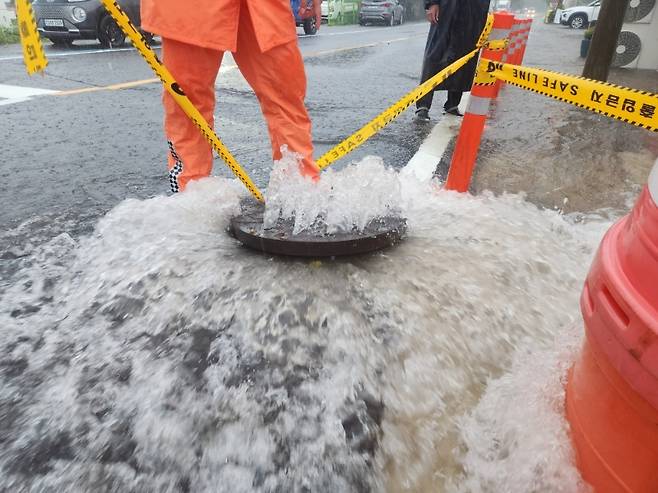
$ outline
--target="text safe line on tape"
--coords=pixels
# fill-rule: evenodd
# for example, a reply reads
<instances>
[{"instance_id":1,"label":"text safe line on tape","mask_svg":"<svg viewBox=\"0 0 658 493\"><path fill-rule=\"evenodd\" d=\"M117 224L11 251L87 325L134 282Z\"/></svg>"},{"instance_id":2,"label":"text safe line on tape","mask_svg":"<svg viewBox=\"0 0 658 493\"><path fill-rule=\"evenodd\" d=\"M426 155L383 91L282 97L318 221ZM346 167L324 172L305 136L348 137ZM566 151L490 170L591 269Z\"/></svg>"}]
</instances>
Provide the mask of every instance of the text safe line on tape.
<instances>
[{"instance_id":1,"label":"text safe line on tape","mask_svg":"<svg viewBox=\"0 0 658 493\"><path fill-rule=\"evenodd\" d=\"M658 133L658 95L651 93L575 76L540 69L514 65L482 59L480 63L486 65L486 71L489 75L513 85L595 112L653 131Z\"/></svg>"}]
</instances>

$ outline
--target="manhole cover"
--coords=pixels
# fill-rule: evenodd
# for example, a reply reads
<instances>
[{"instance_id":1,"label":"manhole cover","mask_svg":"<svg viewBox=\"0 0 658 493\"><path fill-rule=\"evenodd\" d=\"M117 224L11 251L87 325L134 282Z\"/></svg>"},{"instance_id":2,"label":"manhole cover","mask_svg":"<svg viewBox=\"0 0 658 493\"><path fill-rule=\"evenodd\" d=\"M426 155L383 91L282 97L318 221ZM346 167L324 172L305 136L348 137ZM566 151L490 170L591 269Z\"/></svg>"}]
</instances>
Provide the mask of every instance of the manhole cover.
<instances>
[{"instance_id":1,"label":"manhole cover","mask_svg":"<svg viewBox=\"0 0 658 493\"><path fill-rule=\"evenodd\" d=\"M362 254L384 249L400 242L406 232L406 219L396 216L377 217L371 220L362 231L341 231L329 233L324 225L318 225L297 234L293 234L293 220L279 220L273 228L265 229L263 225L264 205L250 199L241 203L242 213L230 220L229 232L244 245L252 249L271 254L302 257L329 257Z\"/></svg>"}]
</instances>

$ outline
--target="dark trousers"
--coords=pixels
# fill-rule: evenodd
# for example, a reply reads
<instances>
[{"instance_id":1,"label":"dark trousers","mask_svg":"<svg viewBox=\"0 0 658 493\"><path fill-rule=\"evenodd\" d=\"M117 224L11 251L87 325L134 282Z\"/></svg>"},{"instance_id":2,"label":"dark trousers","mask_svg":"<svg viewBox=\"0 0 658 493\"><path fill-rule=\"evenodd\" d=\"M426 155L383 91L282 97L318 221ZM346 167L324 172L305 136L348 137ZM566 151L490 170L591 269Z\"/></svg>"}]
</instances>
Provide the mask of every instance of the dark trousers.
<instances>
[{"instance_id":1,"label":"dark trousers","mask_svg":"<svg viewBox=\"0 0 658 493\"><path fill-rule=\"evenodd\" d=\"M444 105L444 108L446 111L458 107L461 101L463 93L462 91L448 91L448 96L447 100ZM432 91L416 102L416 108L426 108L429 110L431 107L433 99L434 91Z\"/></svg>"},{"instance_id":2,"label":"dark trousers","mask_svg":"<svg viewBox=\"0 0 658 493\"><path fill-rule=\"evenodd\" d=\"M421 84L430 79L440 71L441 66L436 63L431 61L428 57L424 57L421 73ZM461 100L463 92L461 91L454 91L448 90L448 98L444 106L444 110L449 110L458 106ZM423 108L430 109L433 101L434 91L433 90L416 102L416 108Z\"/></svg>"}]
</instances>

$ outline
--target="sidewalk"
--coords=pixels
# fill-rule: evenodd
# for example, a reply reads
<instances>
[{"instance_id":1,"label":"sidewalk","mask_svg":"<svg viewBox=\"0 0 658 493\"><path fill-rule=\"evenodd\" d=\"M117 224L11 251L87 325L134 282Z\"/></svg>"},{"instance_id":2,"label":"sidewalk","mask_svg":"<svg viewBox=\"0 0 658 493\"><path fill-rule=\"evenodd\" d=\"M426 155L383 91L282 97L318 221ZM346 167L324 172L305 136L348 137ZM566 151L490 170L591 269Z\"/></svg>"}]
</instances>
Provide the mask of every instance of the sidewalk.
<instances>
[{"instance_id":1,"label":"sidewalk","mask_svg":"<svg viewBox=\"0 0 658 493\"><path fill-rule=\"evenodd\" d=\"M505 86L491 109L475 171L472 187L474 194L488 189L496 193L509 192L525 192L529 201L544 207L562 209L566 212L586 212L609 208L620 212L628 209L646 179L658 152L658 134L654 133L511 86ZM580 75L585 61L579 57L579 46L584 32L556 25L544 25L540 19L535 19L524 61L525 65ZM658 93L658 72L616 69L611 72L609 82ZM452 153L449 148L437 170L438 176L444 176Z\"/></svg>"}]
</instances>

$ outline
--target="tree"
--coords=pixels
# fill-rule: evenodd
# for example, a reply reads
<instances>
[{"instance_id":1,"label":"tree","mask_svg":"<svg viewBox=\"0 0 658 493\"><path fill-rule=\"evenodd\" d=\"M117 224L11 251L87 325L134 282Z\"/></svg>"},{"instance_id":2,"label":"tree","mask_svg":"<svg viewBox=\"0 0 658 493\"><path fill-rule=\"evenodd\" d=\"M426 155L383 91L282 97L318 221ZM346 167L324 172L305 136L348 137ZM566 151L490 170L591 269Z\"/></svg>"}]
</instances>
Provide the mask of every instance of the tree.
<instances>
[{"instance_id":1,"label":"tree","mask_svg":"<svg viewBox=\"0 0 658 493\"><path fill-rule=\"evenodd\" d=\"M615 52L617 46L617 42L624 20L626 9L629 4L630 0L602 0L601 7L586 61L583 72L583 76L592 79L603 81L607 81L609 71Z\"/></svg>"}]
</instances>

